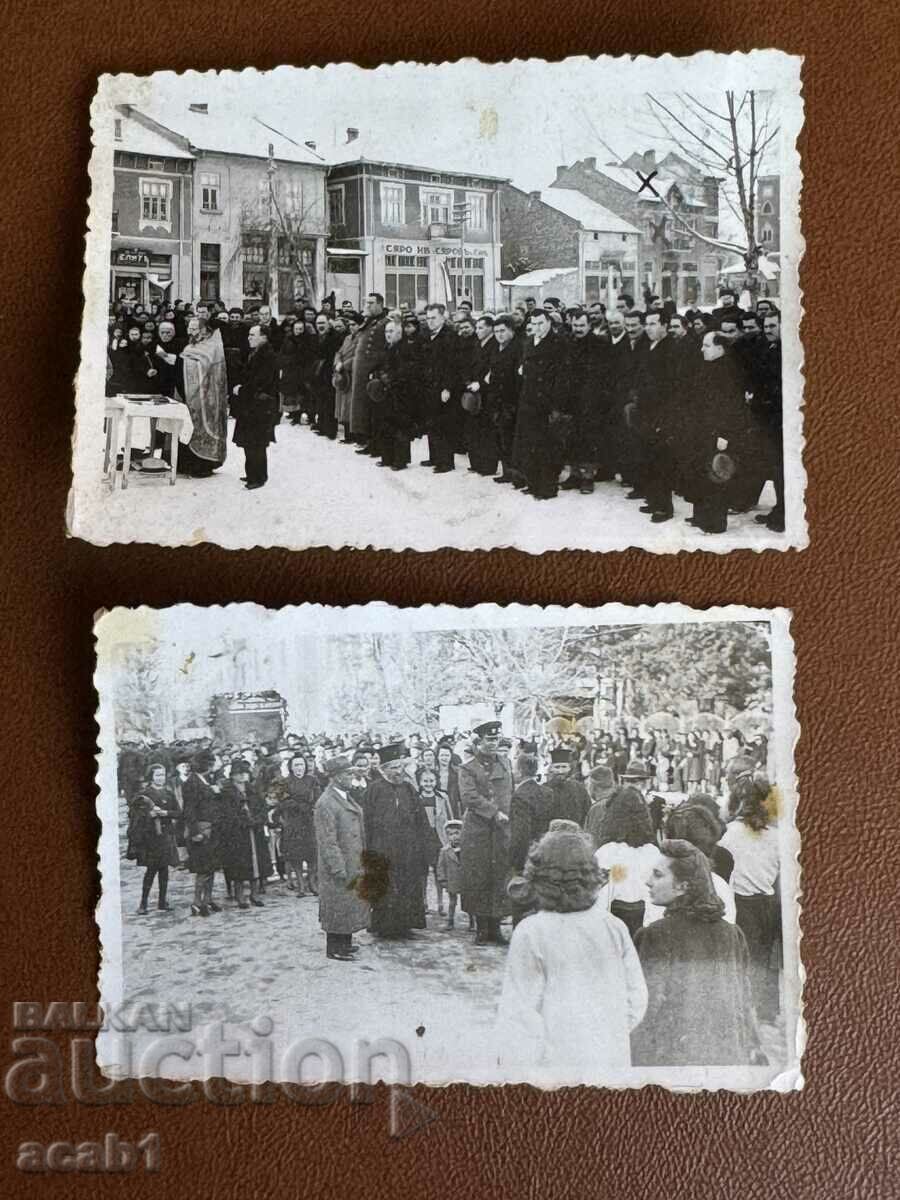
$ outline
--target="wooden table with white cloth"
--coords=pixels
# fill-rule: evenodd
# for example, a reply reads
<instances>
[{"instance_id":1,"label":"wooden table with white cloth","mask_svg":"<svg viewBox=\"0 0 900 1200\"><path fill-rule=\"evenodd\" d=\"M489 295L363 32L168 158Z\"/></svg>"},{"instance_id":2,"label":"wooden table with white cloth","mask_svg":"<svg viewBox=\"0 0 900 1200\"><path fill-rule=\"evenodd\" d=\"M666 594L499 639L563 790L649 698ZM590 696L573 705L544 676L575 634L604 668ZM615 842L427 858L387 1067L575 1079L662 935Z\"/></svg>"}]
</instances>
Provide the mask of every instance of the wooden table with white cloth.
<instances>
[{"instance_id":1,"label":"wooden table with white cloth","mask_svg":"<svg viewBox=\"0 0 900 1200\"><path fill-rule=\"evenodd\" d=\"M161 395L147 395L141 396L125 394L107 398L105 407L106 439L104 463L104 476L109 482L110 490L115 490L120 450L122 455L121 486L126 490L131 466L131 452L135 434L135 422L147 421L149 425L149 446L152 453L156 431L167 435L165 455L169 463L169 483L173 486L176 480L179 442L186 445L191 441L194 427L188 407L183 403Z\"/></svg>"}]
</instances>

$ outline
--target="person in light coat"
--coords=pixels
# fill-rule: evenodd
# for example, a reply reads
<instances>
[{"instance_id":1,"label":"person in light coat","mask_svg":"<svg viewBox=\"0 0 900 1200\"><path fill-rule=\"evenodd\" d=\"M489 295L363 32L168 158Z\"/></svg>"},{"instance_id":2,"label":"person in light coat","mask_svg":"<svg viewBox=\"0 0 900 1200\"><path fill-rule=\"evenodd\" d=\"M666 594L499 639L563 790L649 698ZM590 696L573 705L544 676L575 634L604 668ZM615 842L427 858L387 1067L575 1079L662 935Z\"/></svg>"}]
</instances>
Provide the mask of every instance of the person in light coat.
<instances>
[{"instance_id":1,"label":"person in light coat","mask_svg":"<svg viewBox=\"0 0 900 1200\"><path fill-rule=\"evenodd\" d=\"M353 795L354 770L349 759L338 757L325 760L323 770L330 782L316 802L314 816L317 849L320 923L326 934L326 953L328 958L340 961L352 961L355 948L352 943L352 934L367 927L371 907L365 897L365 881L363 859L366 845L364 811Z\"/></svg>"},{"instance_id":2,"label":"person in light coat","mask_svg":"<svg viewBox=\"0 0 900 1200\"><path fill-rule=\"evenodd\" d=\"M539 908L513 930L496 1024L501 1075L504 1080L552 1086L610 1083L631 1066L630 1035L643 1018L647 1004L647 991L637 954L625 925L595 901L601 880L590 839L570 822L567 828L552 829L530 850L523 877Z\"/></svg>"}]
</instances>

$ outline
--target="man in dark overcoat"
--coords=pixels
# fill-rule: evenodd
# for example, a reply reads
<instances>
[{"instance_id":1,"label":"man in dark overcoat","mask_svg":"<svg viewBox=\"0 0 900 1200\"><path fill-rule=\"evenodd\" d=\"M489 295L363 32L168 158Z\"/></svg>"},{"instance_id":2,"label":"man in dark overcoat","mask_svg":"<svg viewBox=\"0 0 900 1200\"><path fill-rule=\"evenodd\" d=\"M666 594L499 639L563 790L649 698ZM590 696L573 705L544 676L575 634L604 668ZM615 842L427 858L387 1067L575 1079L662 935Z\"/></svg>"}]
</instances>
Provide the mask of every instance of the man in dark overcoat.
<instances>
[{"instance_id":1,"label":"man in dark overcoat","mask_svg":"<svg viewBox=\"0 0 900 1200\"><path fill-rule=\"evenodd\" d=\"M424 886L429 863L430 826L423 806L407 772L410 760L409 752L404 743L392 743L379 752L380 764L366 795L366 863L368 888L372 905L370 930L379 937L409 939L413 928L425 928Z\"/></svg>"},{"instance_id":2,"label":"man in dark overcoat","mask_svg":"<svg viewBox=\"0 0 900 1200\"><path fill-rule=\"evenodd\" d=\"M366 317L356 339L352 364L352 386L350 402L350 419L351 439L359 444L359 453L377 457L378 451L373 441L372 414L372 405L367 389L367 385L374 371L383 360L386 348L385 329L387 322L383 296L377 293L371 293L366 300Z\"/></svg>"},{"instance_id":3,"label":"man in dark overcoat","mask_svg":"<svg viewBox=\"0 0 900 1200\"><path fill-rule=\"evenodd\" d=\"M595 478L611 479L610 410L611 401L610 380L610 344L591 335L589 316L583 312L577 312L572 319L572 338L567 340L564 373L564 391L572 408L573 422L570 457L572 474L563 486L566 490L577 488L583 494L593 494Z\"/></svg>"},{"instance_id":4,"label":"man in dark overcoat","mask_svg":"<svg viewBox=\"0 0 900 1200\"><path fill-rule=\"evenodd\" d=\"M459 768L460 801L464 811L461 847L462 882L462 907L476 919L476 945L507 944L499 929L502 918L511 911L506 889L509 867L509 816L513 790L512 771L508 756L499 747L500 721L488 721L473 730L475 752L473 758Z\"/></svg>"},{"instance_id":5,"label":"man in dark overcoat","mask_svg":"<svg viewBox=\"0 0 900 1200\"><path fill-rule=\"evenodd\" d=\"M517 337L515 324L512 316L504 315L496 319L494 326L495 347L488 385L488 392L493 421L495 425L501 469L501 473L494 481L500 484L510 484L521 478L516 472L513 460L513 448L521 377L518 370L522 360L522 340Z\"/></svg>"},{"instance_id":6,"label":"man in dark overcoat","mask_svg":"<svg viewBox=\"0 0 900 1200\"><path fill-rule=\"evenodd\" d=\"M586 816L591 806L591 798L584 784L574 776L573 772L579 761L578 751L568 746L558 746L551 751L547 782L547 787L550 794L548 821L559 819L572 821L583 827Z\"/></svg>"},{"instance_id":7,"label":"man in dark overcoat","mask_svg":"<svg viewBox=\"0 0 900 1200\"><path fill-rule=\"evenodd\" d=\"M274 428L279 416L278 383L278 358L263 327L256 325L249 330L248 339L250 350L242 382L234 387L231 409L236 420L233 438L235 444L243 447L245 454L245 486L247 490L255 490L264 486L267 481L267 445L274 440Z\"/></svg>"},{"instance_id":8,"label":"man in dark overcoat","mask_svg":"<svg viewBox=\"0 0 900 1200\"><path fill-rule=\"evenodd\" d=\"M566 430L571 419L567 411L567 399L564 394L564 370L565 344L562 338L552 333L549 317L543 311L535 309L531 317L533 336L526 344L520 371L522 380L513 453L517 468L527 480L527 492L539 500L553 499L558 493L558 477L565 459Z\"/></svg>"},{"instance_id":9,"label":"man in dark overcoat","mask_svg":"<svg viewBox=\"0 0 900 1200\"><path fill-rule=\"evenodd\" d=\"M378 466L400 471L406 469L411 460L411 443L417 418L416 393L418 382L417 360L404 343L402 325L397 321L388 321L385 330L387 347L383 361L369 384L369 392L377 411L377 435L374 442L381 456Z\"/></svg>"},{"instance_id":10,"label":"man in dark overcoat","mask_svg":"<svg viewBox=\"0 0 900 1200\"><path fill-rule=\"evenodd\" d=\"M316 802L314 820L317 847L320 924L326 934L326 956L332 960L352 962L356 948L352 942L352 934L368 926L370 908L366 895L363 858L366 846L364 813L352 790L354 771L349 759L343 756L326 759L322 769L329 782Z\"/></svg>"},{"instance_id":11,"label":"man in dark overcoat","mask_svg":"<svg viewBox=\"0 0 900 1200\"><path fill-rule=\"evenodd\" d=\"M459 435L462 411L459 406L461 387L459 375L459 352L457 336L447 323L445 306L441 304L429 304L426 310L427 335L422 345L423 393L424 416L428 434L429 457L422 465L430 465L436 473L441 474L455 470L454 454Z\"/></svg>"},{"instance_id":12,"label":"man in dark overcoat","mask_svg":"<svg viewBox=\"0 0 900 1200\"><path fill-rule=\"evenodd\" d=\"M635 485L647 502L640 510L649 514L653 523L662 523L674 518L672 493L675 473L673 449L673 438L678 426L678 404L674 389L672 345L668 340L667 318L660 312L651 312L646 315L645 330L648 347L640 366L637 381L637 405L632 427L637 439L638 469Z\"/></svg>"}]
</instances>

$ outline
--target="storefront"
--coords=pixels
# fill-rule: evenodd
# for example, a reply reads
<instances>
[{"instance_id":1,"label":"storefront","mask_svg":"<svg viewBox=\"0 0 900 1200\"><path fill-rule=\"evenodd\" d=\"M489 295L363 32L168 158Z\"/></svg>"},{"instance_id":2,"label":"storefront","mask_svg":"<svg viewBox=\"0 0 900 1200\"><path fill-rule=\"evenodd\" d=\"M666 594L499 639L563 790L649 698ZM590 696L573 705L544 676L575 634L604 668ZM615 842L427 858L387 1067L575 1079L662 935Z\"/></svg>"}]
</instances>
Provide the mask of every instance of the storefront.
<instances>
[{"instance_id":1,"label":"storefront","mask_svg":"<svg viewBox=\"0 0 900 1200\"><path fill-rule=\"evenodd\" d=\"M495 244L466 245L462 254L459 240L433 239L426 241L397 241L375 237L369 273L373 284L367 290L381 292L389 308L408 307L415 310L416 305L429 302L443 302L454 306L463 300L469 301L476 311L492 309L496 303L500 246Z\"/></svg>"},{"instance_id":2,"label":"storefront","mask_svg":"<svg viewBox=\"0 0 900 1200\"><path fill-rule=\"evenodd\" d=\"M136 248L124 247L111 251L110 292L110 303L123 303L131 308L138 304L148 307L153 304L166 305L173 303L172 289L173 277L173 256Z\"/></svg>"}]
</instances>

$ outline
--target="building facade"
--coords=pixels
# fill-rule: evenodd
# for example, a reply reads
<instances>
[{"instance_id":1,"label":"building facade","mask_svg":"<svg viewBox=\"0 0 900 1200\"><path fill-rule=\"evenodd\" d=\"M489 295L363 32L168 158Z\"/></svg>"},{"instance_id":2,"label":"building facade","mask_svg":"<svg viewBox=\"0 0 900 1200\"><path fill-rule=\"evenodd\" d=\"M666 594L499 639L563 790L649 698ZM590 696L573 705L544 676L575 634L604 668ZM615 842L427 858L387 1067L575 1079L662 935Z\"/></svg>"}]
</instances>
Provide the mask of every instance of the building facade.
<instances>
[{"instance_id":1,"label":"building facade","mask_svg":"<svg viewBox=\"0 0 900 1200\"><path fill-rule=\"evenodd\" d=\"M780 175L760 176L757 181L756 214L757 242L767 255L780 253Z\"/></svg>"},{"instance_id":2,"label":"building facade","mask_svg":"<svg viewBox=\"0 0 900 1200\"><path fill-rule=\"evenodd\" d=\"M657 162L654 151L632 155L621 164L598 164L593 156L559 167L551 188L577 191L592 199L640 231L633 295L638 302L646 291L674 301L681 309L695 304L714 305L721 254L706 239L717 239L719 179L701 173L679 156L670 152ZM649 185L642 188L641 180L655 173Z\"/></svg>"},{"instance_id":3,"label":"building facade","mask_svg":"<svg viewBox=\"0 0 900 1200\"><path fill-rule=\"evenodd\" d=\"M501 187L500 212L503 247L504 280L510 280L542 270L575 268L573 300L590 302L601 300L611 308L620 292L634 293L641 238L638 228L580 192L568 189L525 192L509 183ZM519 298L514 287L512 299Z\"/></svg>"},{"instance_id":4,"label":"building facade","mask_svg":"<svg viewBox=\"0 0 900 1200\"><path fill-rule=\"evenodd\" d=\"M261 125L217 120L203 103L163 119L128 106L117 106L115 120L116 139L110 301L172 304L176 299L219 300L227 306L251 307L267 302L275 312L286 313L300 300L320 301L324 294L327 229L326 164L304 147L300 148Z\"/></svg>"},{"instance_id":5,"label":"building facade","mask_svg":"<svg viewBox=\"0 0 900 1200\"><path fill-rule=\"evenodd\" d=\"M501 262L499 227L499 187L504 181L492 177L463 175L361 157L331 166L327 184L330 228L326 289L334 291L338 304L347 299L358 309L369 292L381 293L390 308L439 300L451 304L468 299L477 311L496 306ZM459 224L460 208L466 207L464 225Z\"/></svg>"},{"instance_id":6,"label":"building facade","mask_svg":"<svg viewBox=\"0 0 900 1200\"><path fill-rule=\"evenodd\" d=\"M193 248L193 155L182 143L148 129L126 129L127 119L122 113L114 118L114 190L111 239L109 301L131 304L171 303L176 296L191 295Z\"/></svg>"}]
</instances>

